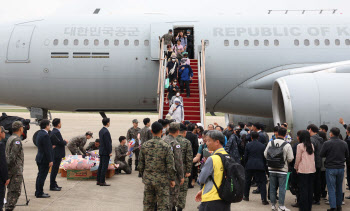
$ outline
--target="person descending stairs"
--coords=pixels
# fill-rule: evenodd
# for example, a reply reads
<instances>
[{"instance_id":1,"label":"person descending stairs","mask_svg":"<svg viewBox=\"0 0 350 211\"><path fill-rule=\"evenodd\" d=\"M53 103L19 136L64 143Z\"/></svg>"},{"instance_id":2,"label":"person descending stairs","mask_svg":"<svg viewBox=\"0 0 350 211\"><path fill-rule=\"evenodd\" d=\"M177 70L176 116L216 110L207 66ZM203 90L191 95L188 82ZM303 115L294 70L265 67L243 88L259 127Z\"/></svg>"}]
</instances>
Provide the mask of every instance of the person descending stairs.
<instances>
[{"instance_id":1,"label":"person descending stairs","mask_svg":"<svg viewBox=\"0 0 350 211\"><path fill-rule=\"evenodd\" d=\"M198 60L196 59L191 59L190 62L193 73L192 83L190 83L190 97L186 97L186 87L184 87L184 91L181 95L183 99L184 113L184 119L193 123L199 123L201 122L200 111L200 107L199 88L199 84L198 73L199 75L198 66ZM166 94L168 91L166 88L165 91L163 109L163 119L165 119L169 111L169 104L167 103Z\"/></svg>"}]
</instances>

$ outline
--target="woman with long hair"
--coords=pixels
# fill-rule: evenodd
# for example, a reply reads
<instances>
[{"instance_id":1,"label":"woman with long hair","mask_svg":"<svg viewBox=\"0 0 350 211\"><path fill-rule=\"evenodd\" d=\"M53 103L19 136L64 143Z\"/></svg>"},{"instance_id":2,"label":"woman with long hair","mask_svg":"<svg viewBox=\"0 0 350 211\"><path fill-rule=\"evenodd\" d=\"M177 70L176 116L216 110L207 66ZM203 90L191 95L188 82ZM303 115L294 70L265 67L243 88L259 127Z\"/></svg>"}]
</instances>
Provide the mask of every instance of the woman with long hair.
<instances>
[{"instance_id":1,"label":"woman with long hair","mask_svg":"<svg viewBox=\"0 0 350 211\"><path fill-rule=\"evenodd\" d=\"M314 147L311 141L309 132L305 130L300 132L299 140L300 142L297 147L297 151L295 163L294 167L298 174L298 185L300 194L299 208L300 211L311 211L313 198L314 175L316 171L315 165L314 152Z\"/></svg>"}]
</instances>

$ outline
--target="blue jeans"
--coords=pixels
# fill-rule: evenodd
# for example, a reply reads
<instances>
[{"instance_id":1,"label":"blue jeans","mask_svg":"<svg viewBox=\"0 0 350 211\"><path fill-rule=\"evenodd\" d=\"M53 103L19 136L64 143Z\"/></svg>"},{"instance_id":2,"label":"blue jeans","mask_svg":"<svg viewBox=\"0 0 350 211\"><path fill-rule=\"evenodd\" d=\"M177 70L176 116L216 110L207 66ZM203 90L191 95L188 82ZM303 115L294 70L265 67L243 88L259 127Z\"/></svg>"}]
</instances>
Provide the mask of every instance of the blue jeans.
<instances>
[{"instance_id":1,"label":"blue jeans","mask_svg":"<svg viewBox=\"0 0 350 211\"><path fill-rule=\"evenodd\" d=\"M344 174L344 169L326 169L326 179L328 192L329 196L329 201L331 209L332 208L336 208L342 206L343 194L342 186Z\"/></svg>"},{"instance_id":2,"label":"blue jeans","mask_svg":"<svg viewBox=\"0 0 350 211\"><path fill-rule=\"evenodd\" d=\"M285 189L286 183L286 179L287 175L285 174L274 173L270 173L270 178L269 176L270 182L270 199L272 204L274 205L276 204L277 188L276 189L277 182L278 180L279 186L279 206L284 206L285 195L286 191Z\"/></svg>"}]
</instances>

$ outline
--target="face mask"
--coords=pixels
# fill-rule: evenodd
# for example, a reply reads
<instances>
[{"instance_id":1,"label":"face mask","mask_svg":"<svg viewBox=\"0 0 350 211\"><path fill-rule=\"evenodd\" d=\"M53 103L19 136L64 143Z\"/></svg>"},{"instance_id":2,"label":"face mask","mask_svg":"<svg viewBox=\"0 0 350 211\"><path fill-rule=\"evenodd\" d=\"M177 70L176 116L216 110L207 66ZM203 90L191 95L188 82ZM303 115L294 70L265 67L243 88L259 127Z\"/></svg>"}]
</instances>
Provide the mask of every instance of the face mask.
<instances>
[{"instance_id":1,"label":"face mask","mask_svg":"<svg viewBox=\"0 0 350 211\"><path fill-rule=\"evenodd\" d=\"M177 59L172 59L173 62L177 61L175 60Z\"/></svg>"},{"instance_id":2,"label":"face mask","mask_svg":"<svg viewBox=\"0 0 350 211\"><path fill-rule=\"evenodd\" d=\"M187 33L187 35L190 35L190 33Z\"/></svg>"},{"instance_id":3,"label":"face mask","mask_svg":"<svg viewBox=\"0 0 350 211\"><path fill-rule=\"evenodd\" d=\"M176 95L177 97L180 96L180 93L177 93Z\"/></svg>"},{"instance_id":4,"label":"face mask","mask_svg":"<svg viewBox=\"0 0 350 211\"><path fill-rule=\"evenodd\" d=\"M174 82L174 84L173 82L174 86L178 83Z\"/></svg>"},{"instance_id":5,"label":"face mask","mask_svg":"<svg viewBox=\"0 0 350 211\"><path fill-rule=\"evenodd\" d=\"M166 128L163 128L162 133L165 134L166 132Z\"/></svg>"}]
</instances>

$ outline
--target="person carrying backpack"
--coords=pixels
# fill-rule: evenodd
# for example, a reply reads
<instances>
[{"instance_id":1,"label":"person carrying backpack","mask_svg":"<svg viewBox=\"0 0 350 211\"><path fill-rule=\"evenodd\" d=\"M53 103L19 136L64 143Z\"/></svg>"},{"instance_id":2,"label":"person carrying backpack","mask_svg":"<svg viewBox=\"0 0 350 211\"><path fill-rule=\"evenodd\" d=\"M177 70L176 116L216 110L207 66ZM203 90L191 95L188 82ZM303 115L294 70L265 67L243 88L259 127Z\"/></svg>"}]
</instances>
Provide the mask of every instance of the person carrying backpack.
<instances>
[{"instance_id":1,"label":"person carrying backpack","mask_svg":"<svg viewBox=\"0 0 350 211\"><path fill-rule=\"evenodd\" d=\"M206 161L198 178L199 183L203 185L202 190L197 193L195 199L197 202L201 202L199 209L199 211L230 211L231 203L240 201L243 199L244 179L244 169L241 165L236 163L224 149L223 146L225 139L223 134L219 131L214 130L207 133L207 146L209 151L213 151L213 153Z\"/></svg>"},{"instance_id":2,"label":"person carrying backpack","mask_svg":"<svg viewBox=\"0 0 350 211\"><path fill-rule=\"evenodd\" d=\"M286 181L288 170L288 163L292 162L294 158L293 151L291 145L284 140L287 133L286 129L281 127L278 131L278 135L276 139L268 143L268 144L264 152L264 155L267 161L270 177L270 198L272 206L272 210L279 211L290 211L284 205L285 195L286 191L285 189L286 185ZM277 191L276 187L277 184L279 184L279 204L277 207L276 204Z\"/></svg>"}]
</instances>

